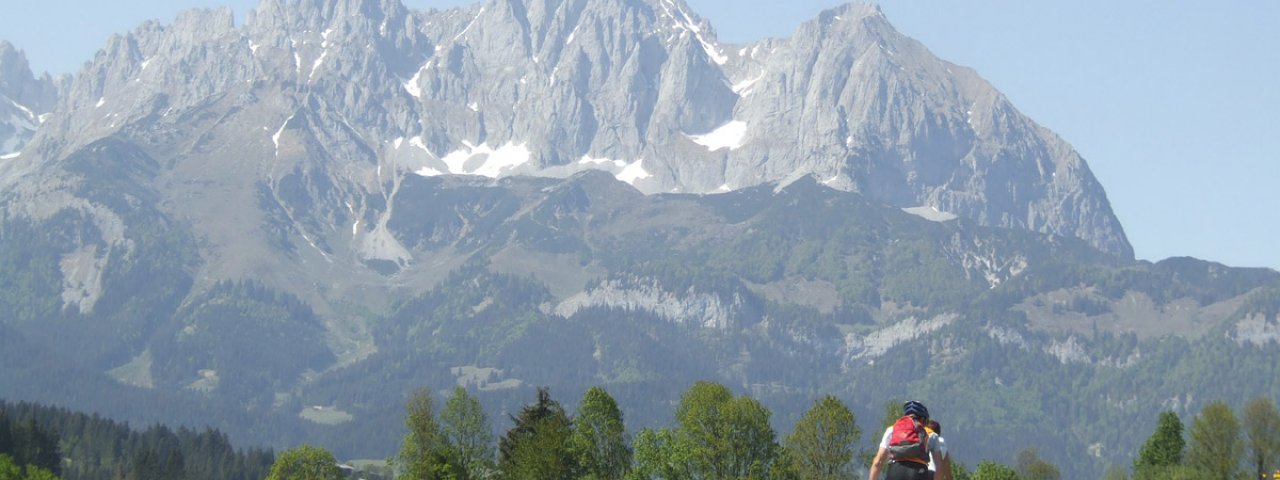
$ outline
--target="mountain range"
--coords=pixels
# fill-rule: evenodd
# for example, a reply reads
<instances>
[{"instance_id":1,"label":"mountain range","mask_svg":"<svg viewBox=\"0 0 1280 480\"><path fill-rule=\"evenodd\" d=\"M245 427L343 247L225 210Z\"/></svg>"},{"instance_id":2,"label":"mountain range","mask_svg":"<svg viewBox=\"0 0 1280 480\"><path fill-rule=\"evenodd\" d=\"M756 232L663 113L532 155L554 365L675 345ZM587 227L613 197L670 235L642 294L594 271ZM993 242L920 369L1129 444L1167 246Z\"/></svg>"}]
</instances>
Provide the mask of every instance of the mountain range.
<instances>
[{"instance_id":1,"label":"mountain range","mask_svg":"<svg viewBox=\"0 0 1280 480\"><path fill-rule=\"evenodd\" d=\"M1028 441L1002 432L1041 424L1055 431L1036 437L1070 473L1096 472L1134 450L1141 439L1112 425L1155 404L1187 413L1213 397L1275 396L1280 273L1184 258L1140 263L1084 159L1059 137L1028 119L973 70L948 63L897 32L876 6L849 5L824 12L785 38L735 45L718 42L713 27L679 0L499 0L451 10L412 11L396 0L265 0L238 26L230 9L187 11L168 25L152 22L115 37L70 79L36 78L17 49L0 42L0 172L1 385L10 396L109 412L137 421L208 422L240 439L277 445L317 438L345 454L383 457L394 451L402 398L416 386L471 385L495 411L514 411L536 385L550 385L569 396L598 383L615 392L637 425L662 424L683 387L707 377L752 392L792 419L818 392L845 395L865 419L886 399L920 396L948 413L950 436L977 459L1008 457Z\"/></svg>"}]
</instances>

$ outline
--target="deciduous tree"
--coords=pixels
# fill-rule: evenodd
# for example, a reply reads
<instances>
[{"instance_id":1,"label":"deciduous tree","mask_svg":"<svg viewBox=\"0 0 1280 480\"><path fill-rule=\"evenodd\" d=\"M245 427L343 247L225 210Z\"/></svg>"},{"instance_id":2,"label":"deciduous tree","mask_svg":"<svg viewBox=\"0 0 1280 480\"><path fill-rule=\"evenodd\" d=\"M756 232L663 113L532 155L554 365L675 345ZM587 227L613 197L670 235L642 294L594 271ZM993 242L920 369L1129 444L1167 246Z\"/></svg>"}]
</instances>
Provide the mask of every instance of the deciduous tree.
<instances>
[{"instance_id":1,"label":"deciduous tree","mask_svg":"<svg viewBox=\"0 0 1280 480\"><path fill-rule=\"evenodd\" d=\"M971 480L1020 480L1016 471L1008 466L990 461L984 461L979 463L971 476Z\"/></svg>"},{"instance_id":2,"label":"deciduous tree","mask_svg":"<svg viewBox=\"0 0 1280 480\"><path fill-rule=\"evenodd\" d=\"M441 431L451 458L451 463L456 463L466 472L467 478L474 479L486 478L494 469L494 458L493 435L486 415L478 399L467 392L465 388L456 387L440 413Z\"/></svg>"},{"instance_id":3,"label":"deciduous tree","mask_svg":"<svg viewBox=\"0 0 1280 480\"><path fill-rule=\"evenodd\" d=\"M266 480L345 480L345 475L330 452L322 448L307 445L288 450L280 454L272 466Z\"/></svg>"},{"instance_id":4,"label":"deciduous tree","mask_svg":"<svg viewBox=\"0 0 1280 480\"><path fill-rule=\"evenodd\" d=\"M1113 464L1108 467L1104 473L1103 480L1130 480L1126 470L1123 466Z\"/></svg>"},{"instance_id":5,"label":"deciduous tree","mask_svg":"<svg viewBox=\"0 0 1280 480\"><path fill-rule=\"evenodd\" d=\"M434 413L434 401L429 390L419 389L411 393L406 405L406 423L407 431L399 455L399 460L402 471L401 478L411 480L430 480L445 478L446 473L462 468L458 466L450 466L447 460L447 443Z\"/></svg>"},{"instance_id":6,"label":"deciduous tree","mask_svg":"<svg viewBox=\"0 0 1280 480\"><path fill-rule=\"evenodd\" d=\"M613 398L604 390L598 387L591 387L585 394L578 408L570 443L585 479L598 480L617 480L623 478L630 467L632 460L632 453L627 443L622 413Z\"/></svg>"},{"instance_id":7,"label":"deciduous tree","mask_svg":"<svg viewBox=\"0 0 1280 480\"><path fill-rule=\"evenodd\" d=\"M35 465L26 465L25 468L18 465L14 461L9 455L0 453L0 480L58 480L59 477L50 471Z\"/></svg>"},{"instance_id":8,"label":"deciduous tree","mask_svg":"<svg viewBox=\"0 0 1280 480\"><path fill-rule=\"evenodd\" d=\"M1190 433L1190 442L1186 457L1187 465L1198 472L1204 478L1212 480L1228 480L1236 478L1239 473L1244 453L1244 443L1239 422L1230 407L1220 400L1207 404L1198 416L1194 418Z\"/></svg>"},{"instance_id":9,"label":"deciduous tree","mask_svg":"<svg viewBox=\"0 0 1280 480\"><path fill-rule=\"evenodd\" d=\"M634 467L627 475L627 480L682 480L691 478L690 466L692 462L689 453L677 440L675 429L665 428L656 430L647 428L637 433L634 442Z\"/></svg>"},{"instance_id":10,"label":"deciduous tree","mask_svg":"<svg viewBox=\"0 0 1280 480\"><path fill-rule=\"evenodd\" d=\"M784 439L785 457L792 472L804 479L839 479L855 477L855 445L861 437L861 431L852 412L840 400L828 395L820 399L798 420L792 433Z\"/></svg>"},{"instance_id":11,"label":"deciduous tree","mask_svg":"<svg viewBox=\"0 0 1280 480\"><path fill-rule=\"evenodd\" d=\"M1022 480L1060 480L1061 476L1060 472L1056 466L1039 457L1037 449L1029 448L1021 451L1016 456L1017 466L1016 471Z\"/></svg>"},{"instance_id":12,"label":"deciduous tree","mask_svg":"<svg viewBox=\"0 0 1280 480\"><path fill-rule=\"evenodd\" d=\"M769 422L770 412L756 400L745 396L734 398L729 390L722 385L710 382L697 382L682 397L675 414L678 424L677 443L688 451L695 478L719 479L761 478L773 469L779 448Z\"/></svg>"},{"instance_id":13,"label":"deciduous tree","mask_svg":"<svg viewBox=\"0 0 1280 480\"><path fill-rule=\"evenodd\" d=\"M1245 405L1243 415L1249 450L1249 458L1257 478L1263 478L1267 475L1280 470L1280 415L1274 402L1264 397L1257 397Z\"/></svg>"}]
</instances>

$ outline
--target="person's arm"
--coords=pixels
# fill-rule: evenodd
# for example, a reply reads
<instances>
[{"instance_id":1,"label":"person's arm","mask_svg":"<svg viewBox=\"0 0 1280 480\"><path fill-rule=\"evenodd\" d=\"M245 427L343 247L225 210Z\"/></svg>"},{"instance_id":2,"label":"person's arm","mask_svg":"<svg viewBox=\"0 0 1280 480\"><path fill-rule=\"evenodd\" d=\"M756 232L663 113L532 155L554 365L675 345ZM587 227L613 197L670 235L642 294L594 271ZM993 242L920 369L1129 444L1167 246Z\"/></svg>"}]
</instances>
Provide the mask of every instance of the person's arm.
<instances>
[{"instance_id":1,"label":"person's arm","mask_svg":"<svg viewBox=\"0 0 1280 480\"><path fill-rule=\"evenodd\" d=\"M879 448L875 457L871 464L868 480L879 480L881 470L887 456L887 450L884 448Z\"/></svg>"}]
</instances>

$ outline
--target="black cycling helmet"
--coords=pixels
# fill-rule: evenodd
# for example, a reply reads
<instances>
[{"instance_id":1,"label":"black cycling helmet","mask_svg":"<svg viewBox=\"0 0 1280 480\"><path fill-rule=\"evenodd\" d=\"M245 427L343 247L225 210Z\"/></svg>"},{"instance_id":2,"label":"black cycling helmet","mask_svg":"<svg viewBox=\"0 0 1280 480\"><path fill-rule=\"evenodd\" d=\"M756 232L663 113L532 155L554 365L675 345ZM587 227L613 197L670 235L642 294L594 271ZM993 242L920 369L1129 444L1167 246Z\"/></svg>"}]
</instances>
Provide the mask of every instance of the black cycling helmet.
<instances>
[{"instance_id":1,"label":"black cycling helmet","mask_svg":"<svg viewBox=\"0 0 1280 480\"><path fill-rule=\"evenodd\" d=\"M907 416L913 416L920 420L927 420L929 417L929 413L926 406L920 402L912 400L914 401L907 401L903 407L903 414Z\"/></svg>"}]
</instances>

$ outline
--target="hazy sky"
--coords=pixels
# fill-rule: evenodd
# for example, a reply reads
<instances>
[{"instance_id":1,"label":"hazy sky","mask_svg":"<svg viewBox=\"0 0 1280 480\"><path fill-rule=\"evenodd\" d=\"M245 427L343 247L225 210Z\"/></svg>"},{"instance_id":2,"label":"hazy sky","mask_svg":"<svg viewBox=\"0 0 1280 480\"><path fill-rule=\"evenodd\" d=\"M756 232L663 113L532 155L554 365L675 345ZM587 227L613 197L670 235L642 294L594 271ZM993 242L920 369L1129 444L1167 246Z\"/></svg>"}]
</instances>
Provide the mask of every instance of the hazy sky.
<instances>
[{"instance_id":1,"label":"hazy sky","mask_svg":"<svg viewBox=\"0 0 1280 480\"><path fill-rule=\"evenodd\" d=\"M1280 1L1048 0L884 0L880 6L897 29L923 43L942 59L975 68L1027 115L1062 136L1082 154L1103 186L1139 258L1152 260L1187 255L1235 266L1264 266L1280 269L1280 82ZM257 0L133 0L127 3L80 0L0 0L0 37L26 51L34 70L68 74L89 59L111 33L126 32L148 18L170 23L176 12L190 7L230 5L241 17ZM823 9L845 2L830 0L687 0L694 10L712 22L724 43L746 42L768 36L782 37ZM412 8L447 7L474 2L453 0L405 0Z\"/></svg>"}]
</instances>

